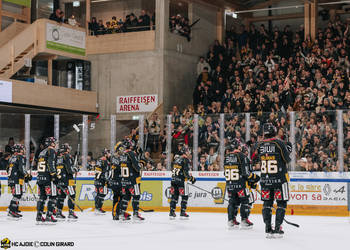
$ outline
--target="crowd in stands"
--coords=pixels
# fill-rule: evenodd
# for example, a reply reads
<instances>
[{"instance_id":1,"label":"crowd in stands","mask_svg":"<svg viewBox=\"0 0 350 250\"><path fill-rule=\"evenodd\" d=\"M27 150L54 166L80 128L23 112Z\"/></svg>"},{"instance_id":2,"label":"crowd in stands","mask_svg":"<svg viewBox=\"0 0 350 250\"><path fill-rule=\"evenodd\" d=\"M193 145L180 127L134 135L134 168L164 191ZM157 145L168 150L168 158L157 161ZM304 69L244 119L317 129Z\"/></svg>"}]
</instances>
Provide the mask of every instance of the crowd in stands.
<instances>
[{"instance_id":1,"label":"crowd in stands","mask_svg":"<svg viewBox=\"0 0 350 250\"><path fill-rule=\"evenodd\" d=\"M128 14L125 18L121 18L118 20L116 16L113 16L112 19L104 24L102 19L97 21L96 17L92 17L92 19L88 27L92 35L100 35L118 33L130 32L141 31L151 30L154 26L155 22L155 13L151 16L147 14L146 10L142 10L140 15L138 18L134 13Z\"/></svg>"},{"instance_id":2,"label":"crowd in stands","mask_svg":"<svg viewBox=\"0 0 350 250\"><path fill-rule=\"evenodd\" d=\"M175 33L173 34L178 34L187 38L188 41L192 40L191 39L191 26L189 23L189 19L185 17L183 17L179 14L178 14L175 16L170 17L169 26L170 32Z\"/></svg>"},{"instance_id":3,"label":"crowd in stands","mask_svg":"<svg viewBox=\"0 0 350 250\"><path fill-rule=\"evenodd\" d=\"M80 25L73 14L68 18L65 18L64 12L60 9L57 9L50 15L49 19L55 21L59 23L63 23L68 24L72 26L80 26Z\"/></svg>"},{"instance_id":4,"label":"crowd in stands","mask_svg":"<svg viewBox=\"0 0 350 250\"><path fill-rule=\"evenodd\" d=\"M280 137L288 138L289 120L289 111L295 111L297 115L296 125L296 145L298 161L298 170L321 171L335 171L340 168L337 159L337 127L335 110L340 109L346 110L350 108L349 72L350 62L348 57L350 50L349 25L342 22L338 16L335 22L330 22L325 29L318 29L316 40L311 40L310 36L305 37L303 28L293 33L288 25L282 30L275 28L270 34L262 24L258 29L253 24L248 31L242 25L239 31L232 29L228 31L225 42L221 44L216 40L205 56L201 57L197 67L198 78L193 95L193 104L197 113L213 114L224 113L230 114L241 113L252 113L254 118L260 123L270 120L278 127ZM345 122L344 133L346 138L350 128L349 124ZM251 132L259 131L251 120ZM346 167L350 161L348 152L345 156ZM350 153L350 148L345 144L345 150ZM247 128L239 127L238 131L243 131ZM252 135L252 139L256 140L257 136ZM343 115L345 121L348 114Z\"/></svg>"}]
</instances>

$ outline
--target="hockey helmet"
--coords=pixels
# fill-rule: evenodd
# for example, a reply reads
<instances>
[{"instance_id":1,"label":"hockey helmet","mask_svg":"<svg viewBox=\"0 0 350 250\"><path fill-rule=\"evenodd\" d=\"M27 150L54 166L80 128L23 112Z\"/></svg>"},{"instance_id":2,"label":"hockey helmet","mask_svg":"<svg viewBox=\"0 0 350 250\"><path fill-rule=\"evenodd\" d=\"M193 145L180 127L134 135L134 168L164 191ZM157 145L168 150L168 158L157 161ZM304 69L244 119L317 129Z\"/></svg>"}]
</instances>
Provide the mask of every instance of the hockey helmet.
<instances>
[{"instance_id":1,"label":"hockey helmet","mask_svg":"<svg viewBox=\"0 0 350 250\"><path fill-rule=\"evenodd\" d=\"M64 153L72 151L71 150L71 148L69 144L67 143L63 143L65 144L62 144L59 150L60 153Z\"/></svg>"},{"instance_id":2,"label":"hockey helmet","mask_svg":"<svg viewBox=\"0 0 350 250\"><path fill-rule=\"evenodd\" d=\"M276 135L277 134L277 130L275 126L271 123L265 123L263 126L263 135L266 137L272 137Z\"/></svg>"},{"instance_id":3,"label":"hockey helmet","mask_svg":"<svg viewBox=\"0 0 350 250\"><path fill-rule=\"evenodd\" d=\"M180 148L179 153L179 155L186 155L190 154L190 149L185 145L184 145Z\"/></svg>"},{"instance_id":4,"label":"hockey helmet","mask_svg":"<svg viewBox=\"0 0 350 250\"><path fill-rule=\"evenodd\" d=\"M125 149L122 141L118 141L115 146L114 148L114 152L124 152Z\"/></svg>"},{"instance_id":5,"label":"hockey helmet","mask_svg":"<svg viewBox=\"0 0 350 250\"><path fill-rule=\"evenodd\" d=\"M13 145L12 149L12 153L21 153L22 150L24 154L25 150L25 146L21 144L16 144L14 145Z\"/></svg>"},{"instance_id":6,"label":"hockey helmet","mask_svg":"<svg viewBox=\"0 0 350 250\"><path fill-rule=\"evenodd\" d=\"M235 138L236 139L233 139L230 143L227 148L229 151L233 151L237 149L241 146L241 142L239 140Z\"/></svg>"},{"instance_id":7,"label":"hockey helmet","mask_svg":"<svg viewBox=\"0 0 350 250\"><path fill-rule=\"evenodd\" d=\"M48 147L53 145L51 144L56 144L57 142L56 138L54 137L47 137L45 140L45 146Z\"/></svg>"},{"instance_id":8,"label":"hockey helmet","mask_svg":"<svg viewBox=\"0 0 350 250\"><path fill-rule=\"evenodd\" d=\"M102 152L102 155L106 156L106 155L110 154L110 150L106 148L104 148Z\"/></svg>"}]
</instances>

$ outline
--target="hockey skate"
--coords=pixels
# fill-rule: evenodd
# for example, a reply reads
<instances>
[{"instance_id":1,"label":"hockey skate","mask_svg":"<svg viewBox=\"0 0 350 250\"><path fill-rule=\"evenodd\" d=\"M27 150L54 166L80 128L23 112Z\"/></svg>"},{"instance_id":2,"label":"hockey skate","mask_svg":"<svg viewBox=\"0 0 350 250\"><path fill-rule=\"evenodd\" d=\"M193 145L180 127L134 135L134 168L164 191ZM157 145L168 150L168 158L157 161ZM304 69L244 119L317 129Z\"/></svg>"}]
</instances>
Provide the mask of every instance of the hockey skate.
<instances>
[{"instance_id":1,"label":"hockey skate","mask_svg":"<svg viewBox=\"0 0 350 250\"><path fill-rule=\"evenodd\" d=\"M22 219L22 215L19 214L13 211L9 210L7 219L10 220L17 221L21 219Z\"/></svg>"},{"instance_id":2,"label":"hockey skate","mask_svg":"<svg viewBox=\"0 0 350 250\"><path fill-rule=\"evenodd\" d=\"M232 220L228 221L228 225L229 229L239 229L240 222L239 224L235 218Z\"/></svg>"},{"instance_id":3,"label":"hockey skate","mask_svg":"<svg viewBox=\"0 0 350 250\"><path fill-rule=\"evenodd\" d=\"M45 223L45 219L41 214L37 214L36 220L36 224L39 225L44 225Z\"/></svg>"},{"instance_id":4,"label":"hockey skate","mask_svg":"<svg viewBox=\"0 0 350 250\"><path fill-rule=\"evenodd\" d=\"M133 216L133 221L136 222L141 222L145 220L139 213L134 213Z\"/></svg>"},{"instance_id":5,"label":"hockey skate","mask_svg":"<svg viewBox=\"0 0 350 250\"><path fill-rule=\"evenodd\" d=\"M101 208L96 208L95 211L95 215L104 215L107 213Z\"/></svg>"},{"instance_id":6,"label":"hockey skate","mask_svg":"<svg viewBox=\"0 0 350 250\"><path fill-rule=\"evenodd\" d=\"M273 236L273 238L283 238L284 234L284 231L283 231L281 226L277 227L276 227L272 234Z\"/></svg>"},{"instance_id":7,"label":"hockey skate","mask_svg":"<svg viewBox=\"0 0 350 250\"><path fill-rule=\"evenodd\" d=\"M45 219L45 224L48 225L55 225L57 221L54 217L55 216L51 215L48 214Z\"/></svg>"},{"instance_id":8,"label":"hockey skate","mask_svg":"<svg viewBox=\"0 0 350 250\"><path fill-rule=\"evenodd\" d=\"M270 239L274 238L273 235L273 231L271 225L266 225L265 229L266 237L266 238Z\"/></svg>"},{"instance_id":9,"label":"hockey skate","mask_svg":"<svg viewBox=\"0 0 350 250\"><path fill-rule=\"evenodd\" d=\"M169 214L169 219L171 220L175 220L176 216L175 211L173 210L171 210Z\"/></svg>"},{"instance_id":10,"label":"hockey skate","mask_svg":"<svg viewBox=\"0 0 350 250\"><path fill-rule=\"evenodd\" d=\"M181 212L180 215L180 219L183 220L188 220L189 219L189 215L185 212Z\"/></svg>"},{"instance_id":11,"label":"hockey skate","mask_svg":"<svg viewBox=\"0 0 350 250\"><path fill-rule=\"evenodd\" d=\"M126 222L130 221L130 217L128 213L124 212L125 213L122 213L119 217L120 222Z\"/></svg>"},{"instance_id":12,"label":"hockey skate","mask_svg":"<svg viewBox=\"0 0 350 250\"><path fill-rule=\"evenodd\" d=\"M63 215L62 210L57 210L56 215L56 219L59 221L64 221L66 218L67 217Z\"/></svg>"},{"instance_id":13,"label":"hockey skate","mask_svg":"<svg viewBox=\"0 0 350 250\"><path fill-rule=\"evenodd\" d=\"M243 221L242 219L241 225L241 229L246 230L252 229L254 224L248 219L244 219Z\"/></svg>"},{"instance_id":14,"label":"hockey skate","mask_svg":"<svg viewBox=\"0 0 350 250\"><path fill-rule=\"evenodd\" d=\"M78 216L76 215L72 209L69 210L68 221L71 222L76 222L78 220Z\"/></svg>"}]
</instances>

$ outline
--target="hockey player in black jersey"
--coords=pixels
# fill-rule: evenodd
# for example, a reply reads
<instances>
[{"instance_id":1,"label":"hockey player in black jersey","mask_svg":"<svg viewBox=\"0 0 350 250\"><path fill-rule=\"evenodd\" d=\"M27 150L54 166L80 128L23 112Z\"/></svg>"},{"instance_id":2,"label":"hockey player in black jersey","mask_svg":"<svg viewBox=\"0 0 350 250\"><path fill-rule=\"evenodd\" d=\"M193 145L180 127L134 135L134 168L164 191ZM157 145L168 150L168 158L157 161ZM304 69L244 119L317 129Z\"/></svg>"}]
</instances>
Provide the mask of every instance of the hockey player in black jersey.
<instances>
[{"instance_id":1,"label":"hockey player in black jersey","mask_svg":"<svg viewBox=\"0 0 350 250\"><path fill-rule=\"evenodd\" d=\"M57 207L57 211L56 218L64 220L66 218L63 214L62 211L64 204L65 199L68 195L75 201L75 189L74 174L78 172L79 170L74 164L72 157L70 154L71 148L66 142L65 144L61 145L57 158L56 164L57 168L58 190ZM78 218L74 211L75 204L70 200L72 199L68 199L68 205L69 211L68 220L77 220Z\"/></svg>"},{"instance_id":2,"label":"hockey player in black jersey","mask_svg":"<svg viewBox=\"0 0 350 250\"><path fill-rule=\"evenodd\" d=\"M287 206L287 202L289 199L289 189L288 185L289 179L287 167L291 160L289 156L290 152L284 142L278 139L274 138L277 132L273 124L267 122L263 127L264 140L258 143L256 151L257 150L258 161L260 162L261 174L261 179L260 183L261 187L261 199L264 201L262 213L264 222L266 226L265 230L267 234L267 237L278 238L283 237L284 232L281 229L285 214L285 210ZM274 231L271 225L273 201L276 200L277 206Z\"/></svg>"},{"instance_id":3,"label":"hockey player in black jersey","mask_svg":"<svg viewBox=\"0 0 350 250\"><path fill-rule=\"evenodd\" d=\"M260 176L256 175L256 179L249 179L248 182L248 187L250 192L249 201L249 208L248 218L250 214L250 212L251 210L255 201L254 192L253 194L252 189L256 189L259 181L260 180ZM249 156L249 149L247 145L245 144L241 144L241 149L242 153L246 156L246 158L249 163L249 170L252 174L253 172L253 166Z\"/></svg>"},{"instance_id":4,"label":"hockey player in black jersey","mask_svg":"<svg viewBox=\"0 0 350 250\"><path fill-rule=\"evenodd\" d=\"M175 210L180 196L181 196L181 206L180 219L188 219L189 215L186 213L189 191L187 182L190 181L193 185L197 180L189 174L190 166L190 159L189 161L190 154L190 150L186 146L182 146L179 152L181 155L174 160L173 164L170 194L171 192L170 211L169 217L172 221L176 216Z\"/></svg>"},{"instance_id":5,"label":"hockey player in black jersey","mask_svg":"<svg viewBox=\"0 0 350 250\"><path fill-rule=\"evenodd\" d=\"M112 214L113 220L119 220L119 218L121 211L122 190L121 175L121 169L119 155L123 153L124 149L121 141L119 141L115 146L114 151L114 155L111 156L111 172L109 180L109 186L111 189L113 193L113 199Z\"/></svg>"},{"instance_id":6,"label":"hockey player in black jersey","mask_svg":"<svg viewBox=\"0 0 350 250\"><path fill-rule=\"evenodd\" d=\"M10 203L9 208L8 216L13 219L20 219L22 216L19 211L19 202L25 189L25 182L31 181L31 176L27 173L26 168L26 159L24 155L25 153L25 147L20 144L15 144L12 149L13 154L9 160L9 163L7 168L8 176L8 186L10 187L13 197Z\"/></svg>"},{"instance_id":7,"label":"hockey player in black jersey","mask_svg":"<svg viewBox=\"0 0 350 250\"><path fill-rule=\"evenodd\" d=\"M119 155L122 180L122 196L123 194L122 203L122 210L120 216L121 220L125 221L129 219L126 212L131 197L133 198L132 202L133 212L133 220L138 221L143 221L144 219L139 213L140 190L141 172L141 167L135 153L132 149L132 146L129 140L124 140L123 142L124 152Z\"/></svg>"},{"instance_id":8,"label":"hockey player in black jersey","mask_svg":"<svg viewBox=\"0 0 350 250\"><path fill-rule=\"evenodd\" d=\"M241 222L241 226L243 229L252 228L253 224L248 217L250 213L249 198L250 200L250 192L247 185L248 181L255 182L259 181L259 177L250 171L250 162L248 158L241 151L241 146L238 140L234 139L231 143L228 148L229 153L225 155L224 162L224 174L226 181L226 186L228 194L229 199L228 210L228 226L231 228L238 228L239 224L237 221L236 216L240 207Z\"/></svg>"},{"instance_id":9,"label":"hockey player in black jersey","mask_svg":"<svg viewBox=\"0 0 350 250\"><path fill-rule=\"evenodd\" d=\"M104 200L104 199L108 192L108 183L110 168L110 157L111 155L109 150L108 149L104 149L101 156L96 163L95 168L95 180L94 182L96 194L95 199L95 214L100 215L105 214L105 212L102 208Z\"/></svg>"},{"instance_id":10,"label":"hockey player in black jersey","mask_svg":"<svg viewBox=\"0 0 350 250\"><path fill-rule=\"evenodd\" d=\"M44 222L54 223L58 221L54 218L53 213L56 206L57 192L57 182L56 159L56 139L53 137L49 137L45 139L45 149L41 151L38 157L38 165L37 170L38 174L37 179L37 184L39 188L39 199L37 203L37 215L36 219L37 223ZM46 218L43 217L45 203L47 199L49 199L48 203L47 208Z\"/></svg>"}]
</instances>

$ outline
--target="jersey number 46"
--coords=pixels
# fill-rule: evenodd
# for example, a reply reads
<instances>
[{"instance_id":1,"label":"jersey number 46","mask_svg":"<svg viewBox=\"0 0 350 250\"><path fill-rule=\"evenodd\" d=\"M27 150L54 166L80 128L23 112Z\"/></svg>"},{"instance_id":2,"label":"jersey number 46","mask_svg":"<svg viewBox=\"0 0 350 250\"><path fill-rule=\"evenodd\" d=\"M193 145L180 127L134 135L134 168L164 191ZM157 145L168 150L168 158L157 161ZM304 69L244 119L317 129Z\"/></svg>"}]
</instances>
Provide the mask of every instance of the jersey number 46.
<instances>
[{"instance_id":1,"label":"jersey number 46","mask_svg":"<svg viewBox=\"0 0 350 250\"><path fill-rule=\"evenodd\" d=\"M262 160L261 163L261 173L268 174L276 174L278 171L277 161L275 160Z\"/></svg>"}]
</instances>

